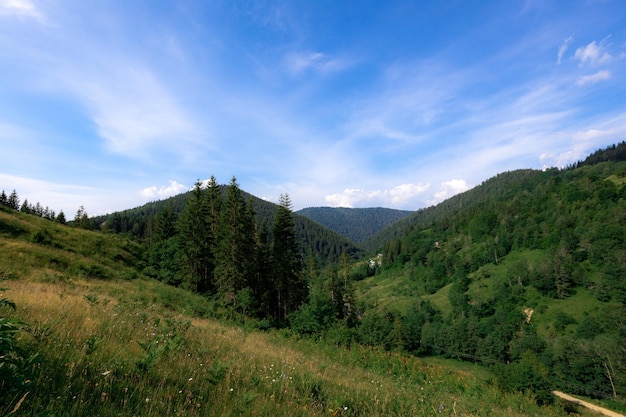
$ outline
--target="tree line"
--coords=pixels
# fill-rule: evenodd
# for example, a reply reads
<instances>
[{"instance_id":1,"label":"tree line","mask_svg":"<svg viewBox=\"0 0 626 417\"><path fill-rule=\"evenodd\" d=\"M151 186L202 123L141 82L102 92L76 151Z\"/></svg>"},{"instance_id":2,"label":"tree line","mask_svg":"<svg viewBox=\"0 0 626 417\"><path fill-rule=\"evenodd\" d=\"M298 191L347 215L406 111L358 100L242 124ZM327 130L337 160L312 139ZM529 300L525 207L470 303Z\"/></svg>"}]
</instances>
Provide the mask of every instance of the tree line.
<instances>
[{"instance_id":1,"label":"tree line","mask_svg":"<svg viewBox=\"0 0 626 417\"><path fill-rule=\"evenodd\" d=\"M56 221L62 224L66 223L65 213L61 210L58 214L47 206L44 207L38 202L34 205L28 202L26 198L20 205L20 198L16 190L13 190L8 196L3 189L0 195L0 205L28 214L35 215L52 221Z\"/></svg>"},{"instance_id":2,"label":"tree line","mask_svg":"<svg viewBox=\"0 0 626 417\"><path fill-rule=\"evenodd\" d=\"M175 286L182 286L198 293L216 297L223 306L244 314L272 320L276 324L285 323L289 314L298 309L308 296L307 284L302 274L303 266L299 244L296 238L291 199L287 194L281 195L272 225L257 222L252 202L246 202L234 176L223 194L213 175L206 185L197 180L181 213L177 214L170 204L158 213L148 227L149 253L146 274Z\"/></svg>"}]
</instances>

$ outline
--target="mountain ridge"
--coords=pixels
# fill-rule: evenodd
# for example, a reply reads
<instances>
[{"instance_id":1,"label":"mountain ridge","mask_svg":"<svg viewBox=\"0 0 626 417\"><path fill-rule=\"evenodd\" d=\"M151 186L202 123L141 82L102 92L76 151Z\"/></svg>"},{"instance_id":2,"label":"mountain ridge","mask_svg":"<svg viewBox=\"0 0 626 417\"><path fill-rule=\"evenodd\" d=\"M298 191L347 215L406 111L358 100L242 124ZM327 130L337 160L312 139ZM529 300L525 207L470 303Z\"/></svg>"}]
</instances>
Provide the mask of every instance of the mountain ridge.
<instances>
[{"instance_id":1,"label":"mountain ridge","mask_svg":"<svg viewBox=\"0 0 626 417\"><path fill-rule=\"evenodd\" d=\"M147 203L137 207L101 216L95 216L89 219L93 228L100 229L111 232L131 235L135 238L144 238L148 232L152 219L161 211L170 205L175 213L182 213L191 191L164 199ZM362 257L364 252L358 245L327 227L311 220L307 217L294 212L294 218L296 226L296 232L302 246L304 256L311 252L321 261L337 262L343 252L354 258ZM258 224L272 225L278 205L255 196L242 190L242 194L245 200L252 203ZM223 194L229 185L220 185Z\"/></svg>"},{"instance_id":2,"label":"mountain ridge","mask_svg":"<svg viewBox=\"0 0 626 417\"><path fill-rule=\"evenodd\" d=\"M327 207L322 206L320 207L309 207L296 211L296 213L304 216L336 232L354 242L360 244L397 221L413 213L413 211L402 210L379 207L361 208Z\"/></svg>"}]
</instances>

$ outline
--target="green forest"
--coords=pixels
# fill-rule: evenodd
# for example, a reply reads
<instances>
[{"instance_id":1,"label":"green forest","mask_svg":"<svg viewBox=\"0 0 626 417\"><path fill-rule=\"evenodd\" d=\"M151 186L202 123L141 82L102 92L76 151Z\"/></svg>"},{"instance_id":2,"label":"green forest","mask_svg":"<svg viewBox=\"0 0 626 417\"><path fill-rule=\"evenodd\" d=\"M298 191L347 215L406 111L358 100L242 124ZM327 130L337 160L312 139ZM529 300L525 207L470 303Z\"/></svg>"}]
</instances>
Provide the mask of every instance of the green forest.
<instances>
[{"instance_id":1,"label":"green forest","mask_svg":"<svg viewBox=\"0 0 626 417\"><path fill-rule=\"evenodd\" d=\"M355 243L359 245L371 238L379 232L385 229L395 222L408 216L413 213L411 211L397 210L377 207L377 208L310 207L297 211L296 213L304 216L320 224L325 226Z\"/></svg>"},{"instance_id":2,"label":"green forest","mask_svg":"<svg viewBox=\"0 0 626 417\"><path fill-rule=\"evenodd\" d=\"M3 208L94 233L122 238L133 247L133 279L144 277L200 296L202 315L226 320L264 331L277 329L287 335L341 349L369 348L410 357L447 358L482 367L492 375L491 383L503 392L528 394L540 406L554 403L552 391L559 390L597 400L617 410L626 411L626 142L599 150L582 161L563 169L519 170L499 174L476 187L439 204L390 221L384 229L367 218L362 224L373 224L357 243L293 212L289 195L281 195L277 206L243 193L234 177L226 187L213 177L182 196L102 217L90 218L81 206L72 221L39 204L21 203L17 192L0 194ZM29 242L53 247L55 238L45 226L29 234ZM112 273L96 265L85 265L81 273L93 279L107 279ZM1 334L7 335L1 353L12 350L17 324L8 322ZM7 223L0 223L0 235L20 237L22 232ZM0 374L4 388L11 390L9 374ZM16 367L4 355L0 370ZM9 299L2 299L0 307L15 308ZM12 276L3 266L3 278Z\"/></svg>"}]
</instances>

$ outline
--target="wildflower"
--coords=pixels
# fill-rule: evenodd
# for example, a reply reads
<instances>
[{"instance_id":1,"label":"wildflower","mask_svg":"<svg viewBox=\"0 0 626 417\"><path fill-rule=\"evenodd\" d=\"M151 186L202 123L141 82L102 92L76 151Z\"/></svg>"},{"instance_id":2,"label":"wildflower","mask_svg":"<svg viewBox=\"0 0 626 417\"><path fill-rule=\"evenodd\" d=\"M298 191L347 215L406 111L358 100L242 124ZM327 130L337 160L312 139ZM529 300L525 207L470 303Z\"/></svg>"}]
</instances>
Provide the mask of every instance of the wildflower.
<instances>
[{"instance_id":1,"label":"wildflower","mask_svg":"<svg viewBox=\"0 0 626 417\"><path fill-rule=\"evenodd\" d=\"M111 372L112 371L108 370L106 371L101 374L102 376L106 376L110 374Z\"/></svg>"},{"instance_id":2,"label":"wildflower","mask_svg":"<svg viewBox=\"0 0 626 417\"><path fill-rule=\"evenodd\" d=\"M193 377L191 377L187 380L190 381L194 380L193 379Z\"/></svg>"},{"instance_id":3,"label":"wildflower","mask_svg":"<svg viewBox=\"0 0 626 417\"><path fill-rule=\"evenodd\" d=\"M150 402L150 399L147 397L146 396L145 402L148 403Z\"/></svg>"}]
</instances>

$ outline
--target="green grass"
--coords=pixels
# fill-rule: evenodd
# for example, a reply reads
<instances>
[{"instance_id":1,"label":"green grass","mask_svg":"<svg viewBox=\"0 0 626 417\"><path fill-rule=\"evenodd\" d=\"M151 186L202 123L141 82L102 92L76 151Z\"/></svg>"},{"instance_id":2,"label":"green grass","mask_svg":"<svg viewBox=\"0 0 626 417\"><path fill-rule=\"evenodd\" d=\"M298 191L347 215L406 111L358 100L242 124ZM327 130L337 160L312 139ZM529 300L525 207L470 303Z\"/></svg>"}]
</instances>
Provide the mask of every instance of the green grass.
<instances>
[{"instance_id":1,"label":"green grass","mask_svg":"<svg viewBox=\"0 0 626 417\"><path fill-rule=\"evenodd\" d=\"M446 316L452 309L449 299L449 294L452 284L450 284L445 286L432 295L427 295L422 298L429 301L439 310Z\"/></svg>"},{"instance_id":2,"label":"green grass","mask_svg":"<svg viewBox=\"0 0 626 417\"><path fill-rule=\"evenodd\" d=\"M137 281L94 282L75 279L56 283L19 280L10 282L10 294L18 306L17 316L30 324L31 331L22 335L21 343L39 355L23 388L10 397L1 411L8 412L28 393L14 415L143 415L148 416L169 415L227 416L234 415L359 415L363 416L436 415L441 406L452 415L554 416L565 415L556 407L544 408L536 406L531 398L516 394L504 395L465 365L426 362L409 356L356 346L346 350L288 336L280 332L263 333L175 312L160 303L160 283ZM194 304L194 295L176 289L180 305Z\"/></svg>"},{"instance_id":3,"label":"green grass","mask_svg":"<svg viewBox=\"0 0 626 417\"><path fill-rule=\"evenodd\" d=\"M477 374L472 366L448 361L428 360L356 345L346 348L295 337L288 331L261 332L211 319L217 313L209 301L195 294L143 278L132 263L140 263L140 247L120 237L73 229L30 216L0 210L0 275L7 290L0 295L16 302L17 311L2 312L25 322L29 329L19 334L19 345L34 356L19 385L0 390L0 414L19 416L283 416L404 416L411 415L494 416L567 416L560 406L540 407L529 396L502 393L482 374ZM32 242L32 233L47 228L48 243Z\"/></svg>"}]
</instances>

